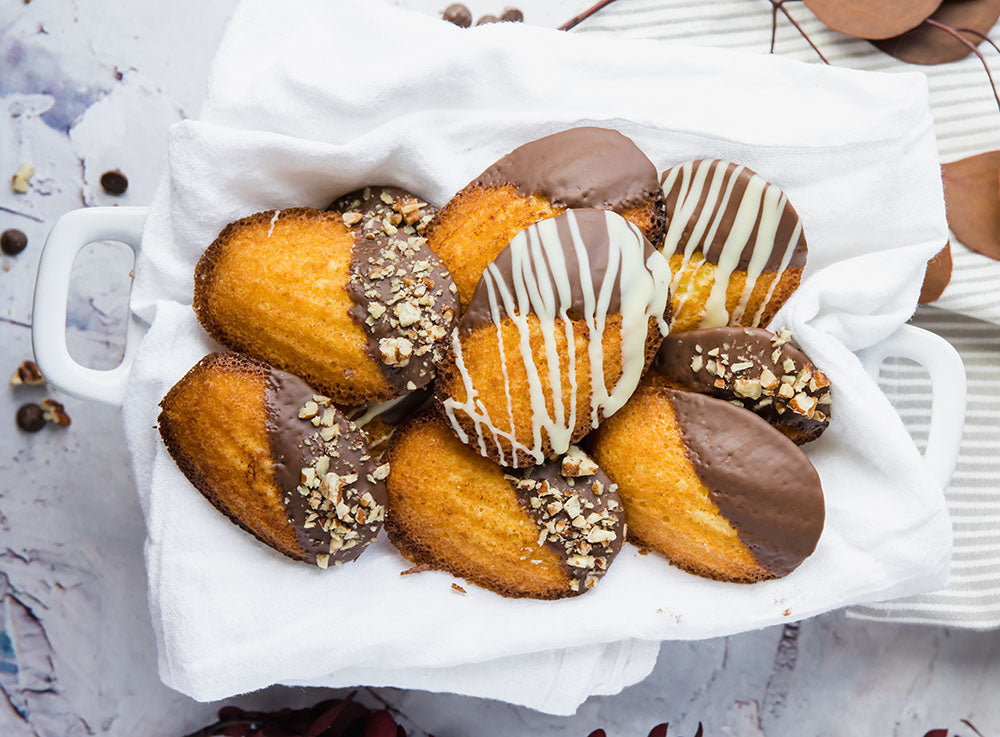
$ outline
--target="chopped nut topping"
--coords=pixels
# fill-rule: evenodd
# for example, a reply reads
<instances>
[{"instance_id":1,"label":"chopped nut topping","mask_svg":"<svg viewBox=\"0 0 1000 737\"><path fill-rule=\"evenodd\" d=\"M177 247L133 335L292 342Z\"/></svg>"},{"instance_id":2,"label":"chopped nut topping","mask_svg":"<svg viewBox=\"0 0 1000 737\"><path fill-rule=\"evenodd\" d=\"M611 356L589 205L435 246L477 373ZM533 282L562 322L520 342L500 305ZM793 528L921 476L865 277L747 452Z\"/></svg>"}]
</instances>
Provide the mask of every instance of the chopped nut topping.
<instances>
[{"instance_id":1,"label":"chopped nut topping","mask_svg":"<svg viewBox=\"0 0 1000 737\"><path fill-rule=\"evenodd\" d=\"M762 385L759 380L737 379L734 382L734 389L737 395L756 400L761 396L762 390Z\"/></svg>"},{"instance_id":2,"label":"chopped nut topping","mask_svg":"<svg viewBox=\"0 0 1000 737\"><path fill-rule=\"evenodd\" d=\"M567 465L565 459L560 469L566 487L529 477L521 478L507 476L516 485L521 499L539 528L538 546L548 543L561 551L567 564L575 573L570 585L573 591L579 591L581 582L588 589L593 587L607 566L609 557L614 554L619 537L620 507L613 498L606 501L599 499L605 490L603 483L596 479L589 487L595 496L586 495L580 490L588 487L570 484L579 476L580 466L594 462L573 445L567 471L576 475L568 476L561 470ZM589 475L597 474L597 467L595 463ZM612 492L618 487L611 485L607 491Z\"/></svg>"},{"instance_id":3,"label":"chopped nut topping","mask_svg":"<svg viewBox=\"0 0 1000 737\"><path fill-rule=\"evenodd\" d=\"M346 226L350 227L358 223L363 219L363 215L359 212L354 211L344 212L341 218Z\"/></svg>"},{"instance_id":4,"label":"chopped nut topping","mask_svg":"<svg viewBox=\"0 0 1000 737\"><path fill-rule=\"evenodd\" d=\"M306 507L301 525L304 530L320 530L330 537L328 542L312 537L314 543L319 543L329 548L329 554L317 554L316 560L318 567L327 568L332 555L360 546L365 547L375 540L379 522L384 521L385 511L366 488L354 486L360 478L356 472L344 473L344 458L352 458L362 462L370 459L362 439L344 435L340 424L346 421L338 418L330 398L316 394L312 400L305 402L296 414L302 420L318 427L318 432L305 438L302 444L317 452L308 465L300 469L298 493ZM377 481L368 473L367 482L373 484ZM340 566L343 560L334 560L335 565Z\"/></svg>"},{"instance_id":5,"label":"chopped nut topping","mask_svg":"<svg viewBox=\"0 0 1000 737\"><path fill-rule=\"evenodd\" d=\"M572 445L562 459L561 468L561 475L568 478L574 478L594 475L599 470L597 464L576 445Z\"/></svg>"}]
</instances>

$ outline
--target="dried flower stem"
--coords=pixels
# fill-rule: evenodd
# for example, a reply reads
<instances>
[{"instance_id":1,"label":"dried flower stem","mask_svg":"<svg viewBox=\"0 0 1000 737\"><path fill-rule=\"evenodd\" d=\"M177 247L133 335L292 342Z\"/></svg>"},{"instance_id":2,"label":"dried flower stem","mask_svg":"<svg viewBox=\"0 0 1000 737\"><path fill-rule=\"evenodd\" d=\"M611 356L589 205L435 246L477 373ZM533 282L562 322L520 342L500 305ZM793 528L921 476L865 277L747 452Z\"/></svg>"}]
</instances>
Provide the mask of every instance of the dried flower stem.
<instances>
[{"instance_id":1,"label":"dried flower stem","mask_svg":"<svg viewBox=\"0 0 1000 737\"><path fill-rule=\"evenodd\" d=\"M966 46L975 54L980 61L989 80L992 92L997 103L998 109L1000 109L1000 93L998 93L993 77L988 64L985 58L976 45L960 34L959 29L957 29L929 18L924 22L949 34ZM972 32L976 35L982 35L977 32ZM996 46L991 40L991 45Z\"/></svg>"},{"instance_id":2,"label":"dried flower stem","mask_svg":"<svg viewBox=\"0 0 1000 737\"><path fill-rule=\"evenodd\" d=\"M602 0L594 5L572 18L560 26L557 30L567 31L573 28L594 14L616 0Z\"/></svg>"},{"instance_id":3,"label":"dried flower stem","mask_svg":"<svg viewBox=\"0 0 1000 737\"><path fill-rule=\"evenodd\" d=\"M780 11L806 41L824 63L829 65L830 63L802 27L792 16L783 5L791 0L770 0L772 7L772 28L770 52L774 54L777 24L777 13Z\"/></svg>"}]
</instances>

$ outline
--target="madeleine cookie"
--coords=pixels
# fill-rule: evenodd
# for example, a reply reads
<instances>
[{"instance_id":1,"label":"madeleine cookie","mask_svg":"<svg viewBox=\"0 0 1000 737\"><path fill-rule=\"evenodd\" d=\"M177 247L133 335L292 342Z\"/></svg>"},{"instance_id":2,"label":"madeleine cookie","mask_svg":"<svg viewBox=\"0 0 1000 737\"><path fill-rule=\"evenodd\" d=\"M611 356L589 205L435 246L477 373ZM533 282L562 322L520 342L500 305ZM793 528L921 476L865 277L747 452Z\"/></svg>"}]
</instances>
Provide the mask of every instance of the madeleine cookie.
<instances>
[{"instance_id":1,"label":"madeleine cookie","mask_svg":"<svg viewBox=\"0 0 1000 737\"><path fill-rule=\"evenodd\" d=\"M753 582L787 575L814 551L823 528L825 511L820 478L805 454L788 439L755 414L712 397L660 387L642 387L623 409L601 426L594 445L594 459L618 485L628 516L630 541L661 554L677 566L699 575L732 582Z\"/></svg>"},{"instance_id":2,"label":"madeleine cookie","mask_svg":"<svg viewBox=\"0 0 1000 737\"><path fill-rule=\"evenodd\" d=\"M325 567L355 560L374 540L384 521L388 467L373 460L366 448L366 439L330 402L297 377L238 354L216 353L206 356L171 389L160 404L159 429L167 449L186 477L211 503L235 523L284 555Z\"/></svg>"},{"instance_id":3,"label":"madeleine cookie","mask_svg":"<svg viewBox=\"0 0 1000 737\"><path fill-rule=\"evenodd\" d=\"M581 594L595 586L621 548L625 534L624 509L612 483L593 461L575 447L562 459L515 474L506 472L461 443L442 419L429 410L406 422L393 436L388 454L392 469L388 479L389 511L386 526L390 538L403 555L413 563L447 571L504 596L554 599Z\"/></svg>"},{"instance_id":4,"label":"madeleine cookie","mask_svg":"<svg viewBox=\"0 0 1000 737\"><path fill-rule=\"evenodd\" d=\"M831 385L824 373L815 367L805 354L790 343L791 334L786 329L777 335L761 328L719 327L668 335L663 341L648 375L650 382L696 392L738 403L757 414L799 445L818 439L829 424L832 404Z\"/></svg>"},{"instance_id":5,"label":"madeleine cookie","mask_svg":"<svg viewBox=\"0 0 1000 737\"><path fill-rule=\"evenodd\" d=\"M485 272L452 340L452 351L436 382L436 400L460 439L494 461L510 467L538 464L563 452L627 402L667 331L669 316L669 273L666 260L647 242L639 228L613 212L602 210L571 210L520 231Z\"/></svg>"},{"instance_id":6,"label":"madeleine cookie","mask_svg":"<svg viewBox=\"0 0 1000 737\"><path fill-rule=\"evenodd\" d=\"M435 364L444 356L446 338L458 317L458 301L449 274L406 218L414 215L404 210L421 202L395 190L373 188L364 191L378 197L376 206L359 196L345 202L359 207L333 213L305 208L259 213L228 225L200 259L195 272L194 308L202 325L220 343L303 377L318 390L344 405L383 401L431 383Z\"/></svg>"},{"instance_id":7,"label":"madeleine cookie","mask_svg":"<svg viewBox=\"0 0 1000 737\"><path fill-rule=\"evenodd\" d=\"M699 160L675 166L662 174L668 224L662 251L671 264L674 313L672 332L728 325L765 326L798 285L808 253L799 216L781 190L744 166L717 160Z\"/></svg>"},{"instance_id":8,"label":"madeleine cookie","mask_svg":"<svg viewBox=\"0 0 1000 737\"><path fill-rule=\"evenodd\" d=\"M614 130L580 126L524 144L499 160L452 198L431 221L428 230L430 246L445 262L457 284L462 304L468 304L484 270L518 232L532 224L570 209L596 208L613 210L640 228L648 240L658 247L663 239L664 219L663 199L654 165L630 139Z\"/></svg>"}]
</instances>

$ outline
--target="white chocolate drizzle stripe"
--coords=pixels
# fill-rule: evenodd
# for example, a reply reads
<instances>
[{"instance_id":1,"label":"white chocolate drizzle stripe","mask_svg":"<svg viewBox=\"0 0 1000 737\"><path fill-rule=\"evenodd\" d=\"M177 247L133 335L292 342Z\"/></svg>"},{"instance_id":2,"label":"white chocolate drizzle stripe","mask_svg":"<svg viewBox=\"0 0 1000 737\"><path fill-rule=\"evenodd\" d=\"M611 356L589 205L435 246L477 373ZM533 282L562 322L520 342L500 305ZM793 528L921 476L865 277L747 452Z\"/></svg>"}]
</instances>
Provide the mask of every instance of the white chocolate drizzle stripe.
<instances>
[{"instance_id":1,"label":"white chocolate drizzle stripe","mask_svg":"<svg viewBox=\"0 0 1000 737\"><path fill-rule=\"evenodd\" d=\"M515 433L509 372L503 371L508 413L511 423L509 432L497 427L479 398L463 357L459 329L454 332L452 344L465 395L464 402L448 396L443 403L445 413L462 442L470 442L457 420L456 412L462 412L473 421L479 453L486 455L486 432L494 438L501 464L518 467L518 452L528 456L535 464L546 461L543 451L546 438L555 455L567 452L575 428L578 381L575 351L574 324L567 311L573 306L573 284L579 284L583 298L583 318L588 330L591 383L591 427L623 406L637 386L645 364L645 348L650 318L656 318L661 334L666 335L669 327L663 317L669 299L670 269L662 253L654 251L645 259L645 240L639 229L611 211L601 212L608 235L607 265L600 285L593 284L589 252L580 230L576 214L571 210L558 217L566 220L571 243L564 243L556 219L543 221L521 231L510 241L511 269L509 284L494 262L483 273L490 318L496 327L503 364L506 359L500 334L503 317L518 329L518 347L527 382L532 421L530 446ZM610 391L606 388L603 340L611 299L618 288L621 320L621 376ZM567 351L566 373L569 389L569 409L564 405L562 369L556 337L556 319L562 321ZM531 315L537 319L543 345L544 363L531 350ZM566 250L573 248L575 272L570 273ZM553 402L551 413L546 405L546 385Z\"/></svg>"},{"instance_id":2,"label":"white chocolate drizzle stripe","mask_svg":"<svg viewBox=\"0 0 1000 737\"><path fill-rule=\"evenodd\" d=\"M733 223L714 262L717 268L708 298L700 316L700 327L709 327L743 322L755 287L777 248L782 248L779 270L773 276L768 292L749 325L757 326L801 239L801 222L791 209L785 194L758 175L751 174L737 203ZM677 253L685 233L689 231L680 267L674 275L671 287L677 301L675 312L680 313L689 293L680 282L694 279L707 258L688 272L687 267L696 251L707 257L726 213L732 207L730 201L744 167L730 164L721 160L705 161L691 161L671 168L664 177L663 190L667 198L675 188L677 193L662 251L668 258ZM731 315L726 304L729 284L756 229L756 233L746 270L746 279L737 304ZM783 219L787 214L795 217L792 236L787 243L777 243ZM712 222L706 235L705 227L710 217Z\"/></svg>"}]
</instances>

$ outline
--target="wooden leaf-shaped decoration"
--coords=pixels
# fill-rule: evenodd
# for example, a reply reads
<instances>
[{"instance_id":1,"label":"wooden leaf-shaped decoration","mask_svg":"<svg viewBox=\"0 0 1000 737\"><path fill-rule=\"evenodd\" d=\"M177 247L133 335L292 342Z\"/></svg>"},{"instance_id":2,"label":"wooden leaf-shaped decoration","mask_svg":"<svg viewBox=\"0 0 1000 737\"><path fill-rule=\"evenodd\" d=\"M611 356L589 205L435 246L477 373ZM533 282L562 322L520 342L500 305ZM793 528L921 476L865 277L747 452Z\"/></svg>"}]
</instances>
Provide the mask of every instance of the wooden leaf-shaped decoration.
<instances>
[{"instance_id":1,"label":"wooden leaf-shaped decoration","mask_svg":"<svg viewBox=\"0 0 1000 737\"><path fill-rule=\"evenodd\" d=\"M900 35L918 26L938 8L942 0L804 0L807 7L827 26L846 35L864 39L885 39Z\"/></svg>"},{"instance_id":2,"label":"wooden leaf-shaped decoration","mask_svg":"<svg viewBox=\"0 0 1000 737\"><path fill-rule=\"evenodd\" d=\"M897 37L871 42L880 50L905 62L923 65L932 65L960 60L972 53L970 48L945 31L927 24L923 24ZM945 0L930 18L955 29L971 29L983 35L988 34L1000 16L1000 0ZM963 33L964 37L976 46L981 42L981 38L971 33Z\"/></svg>"},{"instance_id":3,"label":"wooden leaf-shaped decoration","mask_svg":"<svg viewBox=\"0 0 1000 737\"><path fill-rule=\"evenodd\" d=\"M923 304L933 302L939 298L950 281L952 270L952 257L949 241L944 248L928 261L918 303Z\"/></svg>"},{"instance_id":4,"label":"wooden leaf-shaped decoration","mask_svg":"<svg viewBox=\"0 0 1000 737\"><path fill-rule=\"evenodd\" d=\"M942 165L948 224L960 242L969 248L993 259L1000 260L1000 191L997 186L1000 173L1000 151L992 151Z\"/></svg>"}]
</instances>

